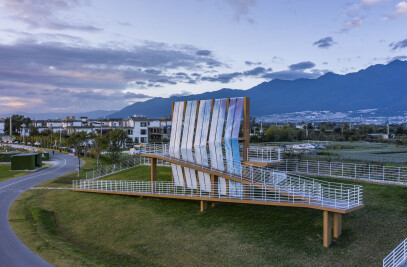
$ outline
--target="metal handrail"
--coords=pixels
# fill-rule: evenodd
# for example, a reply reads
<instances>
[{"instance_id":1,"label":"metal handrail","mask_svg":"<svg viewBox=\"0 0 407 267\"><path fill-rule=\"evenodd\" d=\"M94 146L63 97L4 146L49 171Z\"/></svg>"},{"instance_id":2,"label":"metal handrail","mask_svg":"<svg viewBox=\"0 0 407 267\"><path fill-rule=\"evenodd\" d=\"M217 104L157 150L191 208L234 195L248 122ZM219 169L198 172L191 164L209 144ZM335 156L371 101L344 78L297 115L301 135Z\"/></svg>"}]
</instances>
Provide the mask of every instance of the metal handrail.
<instances>
[{"instance_id":1,"label":"metal handrail","mask_svg":"<svg viewBox=\"0 0 407 267\"><path fill-rule=\"evenodd\" d=\"M348 207L353 207L363 205L363 190L362 186L331 182L325 181L293 175L286 175L284 179L275 179L276 175L282 177L283 173L266 168L244 165L239 161L229 160L223 159L223 162L216 162L216 164L212 164L211 155L205 154L205 160L200 163L196 160L194 153L181 153L175 156L170 154L166 145L156 144L146 147L146 152L170 160L180 163L185 163L192 167L198 167L205 170L216 172L248 182L274 190L278 187L281 192L288 193L293 193L297 196L303 197L308 196L312 193L313 200L321 200L321 205L325 204L331 207L336 205L331 202L346 201ZM202 152L207 154L207 151Z\"/></svg>"},{"instance_id":2,"label":"metal handrail","mask_svg":"<svg viewBox=\"0 0 407 267\"><path fill-rule=\"evenodd\" d=\"M407 262L407 238L399 244L396 248L383 259L383 267L398 267L403 265L401 264L406 264Z\"/></svg>"},{"instance_id":3,"label":"metal handrail","mask_svg":"<svg viewBox=\"0 0 407 267\"><path fill-rule=\"evenodd\" d=\"M407 168L405 167L384 166L380 165L359 164L339 162L318 161L310 160L285 159L283 164L271 167L280 171L307 174L328 176L358 180L371 181L381 183L392 183L396 184L407 185Z\"/></svg>"},{"instance_id":4,"label":"metal handrail","mask_svg":"<svg viewBox=\"0 0 407 267\"><path fill-rule=\"evenodd\" d=\"M219 183L214 183L210 185L211 190L207 191L203 188L189 188L182 186L177 186L175 183L166 181L134 181L112 180L74 180L72 189L110 192L136 193L180 196L217 198L220 199L227 199L246 200L258 202L272 202L283 203L306 204L314 206L334 208L344 210L351 208L356 207L355 203L350 201L352 197L349 190L346 191L346 198L340 198L337 190L332 191L333 195L327 195L323 187L317 186L314 188L301 188L308 193L300 197L298 194L300 184L291 184L291 187L275 185L275 190L271 191L268 186L262 186L242 184L241 186L222 185ZM291 181L293 177L288 177L287 180Z\"/></svg>"}]
</instances>

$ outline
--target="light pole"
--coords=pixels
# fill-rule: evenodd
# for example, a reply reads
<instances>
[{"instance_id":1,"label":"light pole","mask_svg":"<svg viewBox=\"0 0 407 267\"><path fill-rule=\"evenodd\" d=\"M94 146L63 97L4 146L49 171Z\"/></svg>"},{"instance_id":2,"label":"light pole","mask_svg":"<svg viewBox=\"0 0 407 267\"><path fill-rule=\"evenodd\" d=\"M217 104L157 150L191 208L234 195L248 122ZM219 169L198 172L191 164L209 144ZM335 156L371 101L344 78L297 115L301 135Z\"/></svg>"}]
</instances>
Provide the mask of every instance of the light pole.
<instances>
[{"instance_id":1,"label":"light pole","mask_svg":"<svg viewBox=\"0 0 407 267\"><path fill-rule=\"evenodd\" d=\"M60 125L60 134L59 147L60 152L61 150L61 141L62 129Z\"/></svg>"},{"instance_id":2,"label":"light pole","mask_svg":"<svg viewBox=\"0 0 407 267\"><path fill-rule=\"evenodd\" d=\"M25 129L26 125L24 124L22 124L22 128L23 142L25 145Z\"/></svg>"}]
</instances>

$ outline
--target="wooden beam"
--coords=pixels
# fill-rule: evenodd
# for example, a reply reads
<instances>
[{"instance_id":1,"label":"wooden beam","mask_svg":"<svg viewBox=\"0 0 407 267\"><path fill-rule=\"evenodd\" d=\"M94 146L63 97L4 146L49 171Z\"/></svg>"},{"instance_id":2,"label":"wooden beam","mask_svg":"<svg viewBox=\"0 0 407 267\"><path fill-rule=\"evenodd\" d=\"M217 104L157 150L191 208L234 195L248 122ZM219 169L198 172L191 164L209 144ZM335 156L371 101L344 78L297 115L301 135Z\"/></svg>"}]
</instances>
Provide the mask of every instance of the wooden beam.
<instances>
[{"instance_id":1,"label":"wooden beam","mask_svg":"<svg viewBox=\"0 0 407 267\"><path fill-rule=\"evenodd\" d=\"M323 246L325 247L329 247L332 241L332 213L328 211L323 211Z\"/></svg>"},{"instance_id":2,"label":"wooden beam","mask_svg":"<svg viewBox=\"0 0 407 267\"><path fill-rule=\"evenodd\" d=\"M341 234L342 230L342 214L336 213L334 213L333 216L333 225L334 229L333 232L333 236L334 238L338 238Z\"/></svg>"},{"instance_id":3,"label":"wooden beam","mask_svg":"<svg viewBox=\"0 0 407 267\"><path fill-rule=\"evenodd\" d=\"M207 202L202 200L200 202L200 211L202 212L206 210L207 210Z\"/></svg>"},{"instance_id":4,"label":"wooden beam","mask_svg":"<svg viewBox=\"0 0 407 267\"><path fill-rule=\"evenodd\" d=\"M251 166L260 167L265 167L275 165L280 165L286 163L283 161L267 162L261 162L249 161L245 161L247 162L243 162L243 164Z\"/></svg>"},{"instance_id":5,"label":"wooden beam","mask_svg":"<svg viewBox=\"0 0 407 267\"><path fill-rule=\"evenodd\" d=\"M175 102L172 102L171 105L171 119L170 117L171 121L172 121L174 109Z\"/></svg>"},{"instance_id":6,"label":"wooden beam","mask_svg":"<svg viewBox=\"0 0 407 267\"><path fill-rule=\"evenodd\" d=\"M250 145L250 99L249 97L245 97L244 99L243 114L243 139L244 137L243 144L243 161L248 161L248 149Z\"/></svg>"},{"instance_id":7,"label":"wooden beam","mask_svg":"<svg viewBox=\"0 0 407 267\"><path fill-rule=\"evenodd\" d=\"M155 158L151 158L151 192L154 193L154 182L157 181L157 159Z\"/></svg>"}]
</instances>

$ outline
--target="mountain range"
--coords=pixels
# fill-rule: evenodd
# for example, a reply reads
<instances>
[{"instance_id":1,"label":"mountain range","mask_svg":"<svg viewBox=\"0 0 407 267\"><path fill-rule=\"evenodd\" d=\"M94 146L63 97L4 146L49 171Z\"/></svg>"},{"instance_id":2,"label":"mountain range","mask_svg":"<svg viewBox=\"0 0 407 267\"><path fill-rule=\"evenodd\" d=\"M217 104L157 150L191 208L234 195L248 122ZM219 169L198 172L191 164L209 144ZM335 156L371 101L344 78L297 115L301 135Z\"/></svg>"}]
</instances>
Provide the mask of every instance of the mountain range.
<instances>
[{"instance_id":1,"label":"mountain range","mask_svg":"<svg viewBox=\"0 0 407 267\"><path fill-rule=\"evenodd\" d=\"M68 116L70 117L75 116L76 119L79 119L82 115L83 117L87 117L90 119L98 119L109 116L109 115L114 113L118 111L116 110L97 110L93 111L85 112L74 113L70 113L66 112L62 113L34 113L18 112L18 114L23 115L26 117L29 117L34 120L56 119L65 119L67 115ZM1 117L5 118L10 116L13 114L0 114L0 119Z\"/></svg>"},{"instance_id":2,"label":"mountain range","mask_svg":"<svg viewBox=\"0 0 407 267\"><path fill-rule=\"evenodd\" d=\"M226 89L199 94L184 96L175 96L167 98L157 97L144 102L137 102L107 116L109 118L125 118L140 114L150 117L168 117L171 112L171 102L180 101L209 99L233 97L250 97L251 109L251 115L258 116L305 111L327 111L336 112L367 109L373 109L390 114L394 112L407 111L407 61L395 60L385 65L381 64L373 65L357 72L341 75L330 72L315 79L282 80L276 79L268 82L264 82L248 90Z\"/></svg>"}]
</instances>

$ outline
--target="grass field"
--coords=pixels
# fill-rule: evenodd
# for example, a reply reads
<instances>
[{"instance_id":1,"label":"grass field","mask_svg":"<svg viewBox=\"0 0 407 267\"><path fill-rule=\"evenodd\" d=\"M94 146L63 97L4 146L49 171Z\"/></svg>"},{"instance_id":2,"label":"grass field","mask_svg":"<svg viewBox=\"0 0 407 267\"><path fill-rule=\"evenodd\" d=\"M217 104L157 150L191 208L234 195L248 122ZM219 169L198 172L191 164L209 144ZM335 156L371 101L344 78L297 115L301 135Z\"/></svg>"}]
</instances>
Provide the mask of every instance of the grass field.
<instances>
[{"instance_id":1,"label":"grass field","mask_svg":"<svg viewBox=\"0 0 407 267\"><path fill-rule=\"evenodd\" d=\"M383 258L399 243L407 236L407 188L362 183L364 187L366 207L344 216L343 235L327 249L322 247L322 212L317 210L221 203L200 214L198 201L189 201L147 198L75 192L67 190L34 190L26 192L13 203L9 215L11 226L20 239L30 248L50 263L57 266L92 266L96 265L117 266L216 266L220 265L243 266L380 266ZM102 179L148 180L150 173L149 166L139 166ZM170 180L170 169L166 167L158 167L158 179ZM70 182L74 177L66 176L47 184L51 186Z\"/></svg>"},{"instance_id":2,"label":"grass field","mask_svg":"<svg viewBox=\"0 0 407 267\"><path fill-rule=\"evenodd\" d=\"M11 165L9 164L1 164L0 167L0 182L6 180L22 176L28 174L33 173L30 171L10 171Z\"/></svg>"}]
</instances>

